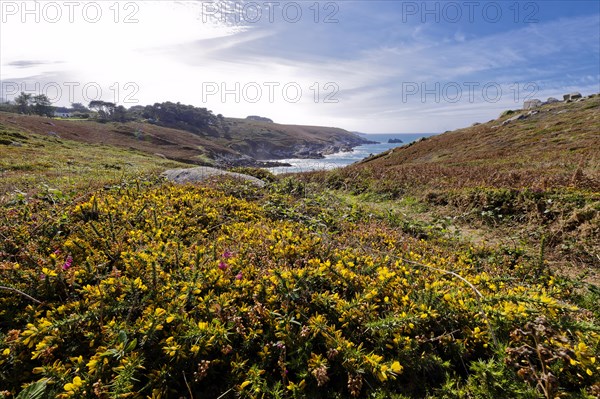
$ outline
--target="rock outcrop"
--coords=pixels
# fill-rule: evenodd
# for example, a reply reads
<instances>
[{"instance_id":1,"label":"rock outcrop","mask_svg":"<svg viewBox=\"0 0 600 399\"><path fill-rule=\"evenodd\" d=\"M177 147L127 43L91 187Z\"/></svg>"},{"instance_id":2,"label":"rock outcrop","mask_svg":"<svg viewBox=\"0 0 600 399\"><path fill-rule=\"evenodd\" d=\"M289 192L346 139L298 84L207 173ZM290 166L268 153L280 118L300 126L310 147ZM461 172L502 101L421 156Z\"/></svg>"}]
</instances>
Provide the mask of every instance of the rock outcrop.
<instances>
[{"instance_id":1,"label":"rock outcrop","mask_svg":"<svg viewBox=\"0 0 600 399\"><path fill-rule=\"evenodd\" d=\"M265 182L255 177L239 173L230 172L210 167L194 167L196 168L176 169L168 170L162 173L163 177L172 182L181 184L188 183L192 183L204 181L211 178L219 176L225 176L249 182L254 185L261 187L265 186Z\"/></svg>"},{"instance_id":2,"label":"rock outcrop","mask_svg":"<svg viewBox=\"0 0 600 399\"><path fill-rule=\"evenodd\" d=\"M503 121L501 125L504 126L512 122L522 119L526 118L527 117L523 114L518 114L504 121Z\"/></svg>"},{"instance_id":3,"label":"rock outcrop","mask_svg":"<svg viewBox=\"0 0 600 399\"><path fill-rule=\"evenodd\" d=\"M532 99L524 102L524 104L523 109L526 110L534 109L539 107L543 105L542 101L538 99Z\"/></svg>"}]
</instances>

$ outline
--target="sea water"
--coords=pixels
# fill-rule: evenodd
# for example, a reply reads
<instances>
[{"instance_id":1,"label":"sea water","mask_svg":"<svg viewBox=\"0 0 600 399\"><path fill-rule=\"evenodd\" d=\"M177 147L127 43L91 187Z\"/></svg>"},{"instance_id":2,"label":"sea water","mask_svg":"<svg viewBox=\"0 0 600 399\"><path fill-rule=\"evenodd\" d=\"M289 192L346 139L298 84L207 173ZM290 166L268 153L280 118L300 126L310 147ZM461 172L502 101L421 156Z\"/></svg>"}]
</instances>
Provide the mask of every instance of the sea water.
<instances>
[{"instance_id":1,"label":"sea water","mask_svg":"<svg viewBox=\"0 0 600 399\"><path fill-rule=\"evenodd\" d=\"M351 152L343 152L327 155L321 159L281 159L276 161L293 165L288 167L279 167L267 168L274 174L303 172L319 170L328 170L346 166L359 161L367 157L381 153L393 148L406 145L421 138L434 136L436 134L420 133L388 133L384 134L360 134L360 136L372 141L378 142L378 144L368 144L355 147ZM403 143L388 143L388 139L400 139Z\"/></svg>"}]
</instances>

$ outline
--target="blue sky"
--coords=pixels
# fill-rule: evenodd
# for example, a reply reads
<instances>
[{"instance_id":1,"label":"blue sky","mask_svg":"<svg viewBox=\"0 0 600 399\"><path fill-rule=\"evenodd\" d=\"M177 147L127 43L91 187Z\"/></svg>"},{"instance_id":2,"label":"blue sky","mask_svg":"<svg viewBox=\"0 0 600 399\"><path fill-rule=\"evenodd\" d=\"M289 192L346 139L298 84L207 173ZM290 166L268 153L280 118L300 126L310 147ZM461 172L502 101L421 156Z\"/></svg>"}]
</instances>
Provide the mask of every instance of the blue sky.
<instances>
[{"instance_id":1,"label":"blue sky","mask_svg":"<svg viewBox=\"0 0 600 399\"><path fill-rule=\"evenodd\" d=\"M587 94L600 92L600 1L261 1L227 2L183 1L82 1L71 7L62 1L21 2L4 0L0 4L0 73L2 96L10 99L16 91L42 92L61 105L100 98L129 106L170 100L205 107L228 116L262 115L283 123L337 126L360 132L439 132L493 119L504 110L519 108L525 99L556 97L575 90Z\"/></svg>"}]
</instances>

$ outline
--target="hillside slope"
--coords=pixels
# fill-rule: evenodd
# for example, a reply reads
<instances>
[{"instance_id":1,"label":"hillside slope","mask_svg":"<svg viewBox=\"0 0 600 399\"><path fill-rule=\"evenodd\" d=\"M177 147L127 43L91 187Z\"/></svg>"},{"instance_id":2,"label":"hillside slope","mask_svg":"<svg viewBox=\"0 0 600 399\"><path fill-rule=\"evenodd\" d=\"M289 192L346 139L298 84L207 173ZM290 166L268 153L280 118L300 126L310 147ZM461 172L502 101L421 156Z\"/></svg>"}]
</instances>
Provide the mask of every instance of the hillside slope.
<instances>
[{"instance_id":1,"label":"hillside slope","mask_svg":"<svg viewBox=\"0 0 600 399\"><path fill-rule=\"evenodd\" d=\"M590 281L600 282L600 95L579 102L547 104L533 112L518 110L486 123L452 131L377 155L345 168L327 172L313 172L298 177L306 181L319 183L337 191L341 197L358 203L371 202L372 209L383 210L426 232L435 229L446 232L450 236L458 235L475 246L484 243L504 248L509 253L522 252L531 258L536 258L541 266L552 265L572 275L588 272Z\"/></svg>"},{"instance_id":2,"label":"hillside slope","mask_svg":"<svg viewBox=\"0 0 600 399\"><path fill-rule=\"evenodd\" d=\"M342 129L310 126L296 126L237 119L226 120L226 131L201 134L139 122L117 123L98 123L93 121L57 119L0 112L0 124L26 132L55 136L66 139L88 143L103 144L135 149L150 154L160 154L169 159L193 164L225 166L238 165L256 165L261 163L256 160L279 159L293 157L319 157L323 154L349 148L367 142L363 138Z\"/></svg>"},{"instance_id":3,"label":"hillside slope","mask_svg":"<svg viewBox=\"0 0 600 399\"><path fill-rule=\"evenodd\" d=\"M528 115L528 111L519 111L489 122L435 136L412 145L398 148L372 158L352 167L358 169L370 169L377 173L394 174L403 180L411 179L399 177L416 168L422 172L418 184L428 183L437 186L452 186L456 184L473 186L482 184L500 187L537 187L544 188L573 185L598 190L600 186L600 102L600 97L596 96L581 102L548 104L540 108L536 114ZM505 122L519 115L525 115L524 119Z\"/></svg>"},{"instance_id":4,"label":"hillside slope","mask_svg":"<svg viewBox=\"0 0 600 399\"><path fill-rule=\"evenodd\" d=\"M12 128L0 122L0 206L13 202L27 202L34 198L40 198L53 203L67 200L86 192L120 183L125 180L131 180L159 174L166 169L186 167L186 164L167 160L162 157L127 148L89 143L50 136L26 132L19 128Z\"/></svg>"}]
</instances>

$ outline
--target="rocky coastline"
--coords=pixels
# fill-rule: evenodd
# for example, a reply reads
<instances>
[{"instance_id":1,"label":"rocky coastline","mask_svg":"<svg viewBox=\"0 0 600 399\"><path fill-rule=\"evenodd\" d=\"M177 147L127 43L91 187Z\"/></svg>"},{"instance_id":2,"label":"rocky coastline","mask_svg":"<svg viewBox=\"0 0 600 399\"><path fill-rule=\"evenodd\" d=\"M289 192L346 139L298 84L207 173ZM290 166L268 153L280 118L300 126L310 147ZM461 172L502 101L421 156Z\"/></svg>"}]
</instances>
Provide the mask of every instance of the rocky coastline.
<instances>
[{"instance_id":1,"label":"rocky coastline","mask_svg":"<svg viewBox=\"0 0 600 399\"><path fill-rule=\"evenodd\" d=\"M365 139L359 136L355 136L348 139L338 140L331 142L316 142L296 144L287 147L277 146L273 146L266 142L254 142L249 146L237 148L234 144L231 148L245 154L237 157L228 154L224 154L216 159L218 164L229 167L236 166L267 167L292 166L289 163L277 161L287 159L322 159L329 155L344 152L350 152L357 146L368 144L377 144L377 142Z\"/></svg>"}]
</instances>

